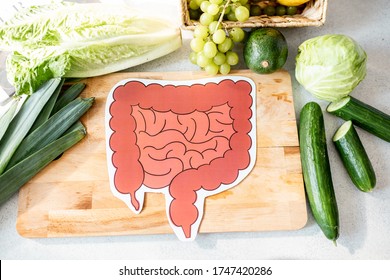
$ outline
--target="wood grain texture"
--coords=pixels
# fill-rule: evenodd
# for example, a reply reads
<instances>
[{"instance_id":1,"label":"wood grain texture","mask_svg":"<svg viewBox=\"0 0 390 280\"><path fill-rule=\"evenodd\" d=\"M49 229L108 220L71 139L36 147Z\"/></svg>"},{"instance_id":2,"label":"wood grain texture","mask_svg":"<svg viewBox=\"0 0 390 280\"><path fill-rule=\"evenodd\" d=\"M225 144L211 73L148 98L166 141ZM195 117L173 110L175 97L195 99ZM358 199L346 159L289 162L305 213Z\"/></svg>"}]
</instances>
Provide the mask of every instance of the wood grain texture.
<instances>
[{"instance_id":1,"label":"wood grain texture","mask_svg":"<svg viewBox=\"0 0 390 280\"><path fill-rule=\"evenodd\" d=\"M36 176L20 190L17 229L23 237L48 237L153 234L173 233L167 221L164 197L161 193L147 193L142 212L138 215L131 212L123 202L113 196L109 187L105 148L104 110L107 94L116 83L126 78L145 78L169 80L183 80L205 78L202 72L169 72L165 73L118 73L86 79L87 86L82 95L96 97L96 102L82 119L88 131L87 137L64 154L60 159L53 162ZM234 75L241 75L253 79L257 88L257 157L254 169L240 184L233 188L206 199L204 218L200 227L200 233L212 232L295 230L305 226L307 219L306 203L301 169L297 130L292 93L290 76L285 70L268 75L258 75L246 70L240 70L230 73Z\"/></svg>"}]
</instances>

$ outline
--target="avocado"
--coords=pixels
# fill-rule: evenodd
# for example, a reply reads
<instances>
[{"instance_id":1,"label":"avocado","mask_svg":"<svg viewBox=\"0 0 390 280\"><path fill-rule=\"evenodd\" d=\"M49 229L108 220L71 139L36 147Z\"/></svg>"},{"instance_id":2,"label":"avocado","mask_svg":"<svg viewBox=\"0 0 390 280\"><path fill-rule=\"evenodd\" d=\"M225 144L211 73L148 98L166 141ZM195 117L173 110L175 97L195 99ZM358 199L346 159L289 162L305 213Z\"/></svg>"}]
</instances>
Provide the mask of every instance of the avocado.
<instances>
[{"instance_id":1,"label":"avocado","mask_svg":"<svg viewBox=\"0 0 390 280\"><path fill-rule=\"evenodd\" d=\"M259 28L251 31L245 44L243 54L245 63L249 69L260 74L270 74L282 68L287 60L288 54L288 47L287 42L283 34L278 30L271 28Z\"/></svg>"}]
</instances>

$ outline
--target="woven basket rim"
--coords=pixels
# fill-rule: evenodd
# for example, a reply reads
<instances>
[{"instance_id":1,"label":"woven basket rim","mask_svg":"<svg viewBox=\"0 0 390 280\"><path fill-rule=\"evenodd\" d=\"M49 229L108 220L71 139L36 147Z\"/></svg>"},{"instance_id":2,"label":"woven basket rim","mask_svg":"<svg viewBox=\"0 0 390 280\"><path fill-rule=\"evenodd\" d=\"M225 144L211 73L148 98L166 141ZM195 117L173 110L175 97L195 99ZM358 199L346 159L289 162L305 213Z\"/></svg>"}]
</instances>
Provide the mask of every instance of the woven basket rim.
<instances>
[{"instance_id":1,"label":"woven basket rim","mask_svg":"<svg viewBox=\"0 0 390 280\"><path fill-rule=\"evenodd\" d=\"M320 26L324 24L326 20L326 15L328 0L312 0L308 2L306 7L302 14L290 16L273 16L271 17L264 15L254 17L250 17L246 22L224 21L223 24L225 28L241 27L242 28L271 27L297 27ZM187 0L181 0L182 24L183 29L193 30L199 23L195 21L190 20L188 9Z\"/></svg>"}]
</instances>

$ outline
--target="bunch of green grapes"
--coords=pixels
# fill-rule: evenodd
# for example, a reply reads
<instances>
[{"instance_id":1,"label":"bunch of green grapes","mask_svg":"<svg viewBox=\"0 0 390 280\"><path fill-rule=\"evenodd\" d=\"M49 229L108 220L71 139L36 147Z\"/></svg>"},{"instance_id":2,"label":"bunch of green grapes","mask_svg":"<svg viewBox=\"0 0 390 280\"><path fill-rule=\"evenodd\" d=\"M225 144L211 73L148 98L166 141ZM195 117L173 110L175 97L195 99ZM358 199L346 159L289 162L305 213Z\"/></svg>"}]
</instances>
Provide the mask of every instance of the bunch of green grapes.
<instances>
[{"instance_id":1,"label":"bunch of green grapes","mask_svg":"<svg viewBox=\"0 0 390 280\"><path fill-rule=\"evenodd\" d=\"M230 72L232 66L238 64L239 60L238 54L233 50L234 44L242 41L245 36L245 32L240 27L235 27L229 30L224 29L223 24L224 16L230 20L234 20L242 22L246 21L250 16L248 0L190 0L189 5L191 10L200 10L199 23L194 30L194 36L190 43L192 51L190 54L190 61L205 70L208 75L215 75L219 73L226 75Z\"/></svg>"},{"instance_id":2,"label":"bunch of green grapes","mask_svg":"<svg viewBox=\"0 0 390 280\"><path fill-rule=\"evenodd\" d=\"M287 15L291 16L296 14L300 14L307 4L303 4L299 6L285 6L278 3L277 0L255 0L241 1L237 1L231 1L237 3L238 5L242 5L246 7L249 11L251 16L258 16L262 15L273 16L282 16ZM200 8L201 3L207 0L188 0L189 11L189 15L191 20L199 20L200 16L203 12ZM237 20L234 9L228 8L224 17L225 19L235 21Z\"/></svg>"}]
</instances>

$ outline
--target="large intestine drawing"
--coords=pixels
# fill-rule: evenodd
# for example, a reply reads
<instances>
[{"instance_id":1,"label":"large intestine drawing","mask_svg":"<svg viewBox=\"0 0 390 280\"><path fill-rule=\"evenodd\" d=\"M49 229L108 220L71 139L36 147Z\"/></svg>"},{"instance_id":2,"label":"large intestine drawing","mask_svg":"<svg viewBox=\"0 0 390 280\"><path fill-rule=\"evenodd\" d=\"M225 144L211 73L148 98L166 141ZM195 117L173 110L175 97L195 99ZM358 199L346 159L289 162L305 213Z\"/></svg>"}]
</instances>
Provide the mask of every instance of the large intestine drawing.
<instances>
[{"instance_id":1,"label":"large intestine drawing","mask_svg":"<svg viewBox=\"0 0 390 280\"><path fill-rule=\"evenodd\" d=\"M183 240L192 240L196 237L203 215L204 201L206 197L223 191L236 185L245 178L253 168L256 156L256 136L255 87L253 81L244 77L231 76L217 79L207 79L191 81L162 81L143 79L131 79L119 82L111 91L107 98L106 113L107 158L111 189L114 195L120 198L137 214L142 210L145 192L160 192L165 194L168 220L177 236Z\"/></svg>"}]
</instances>

